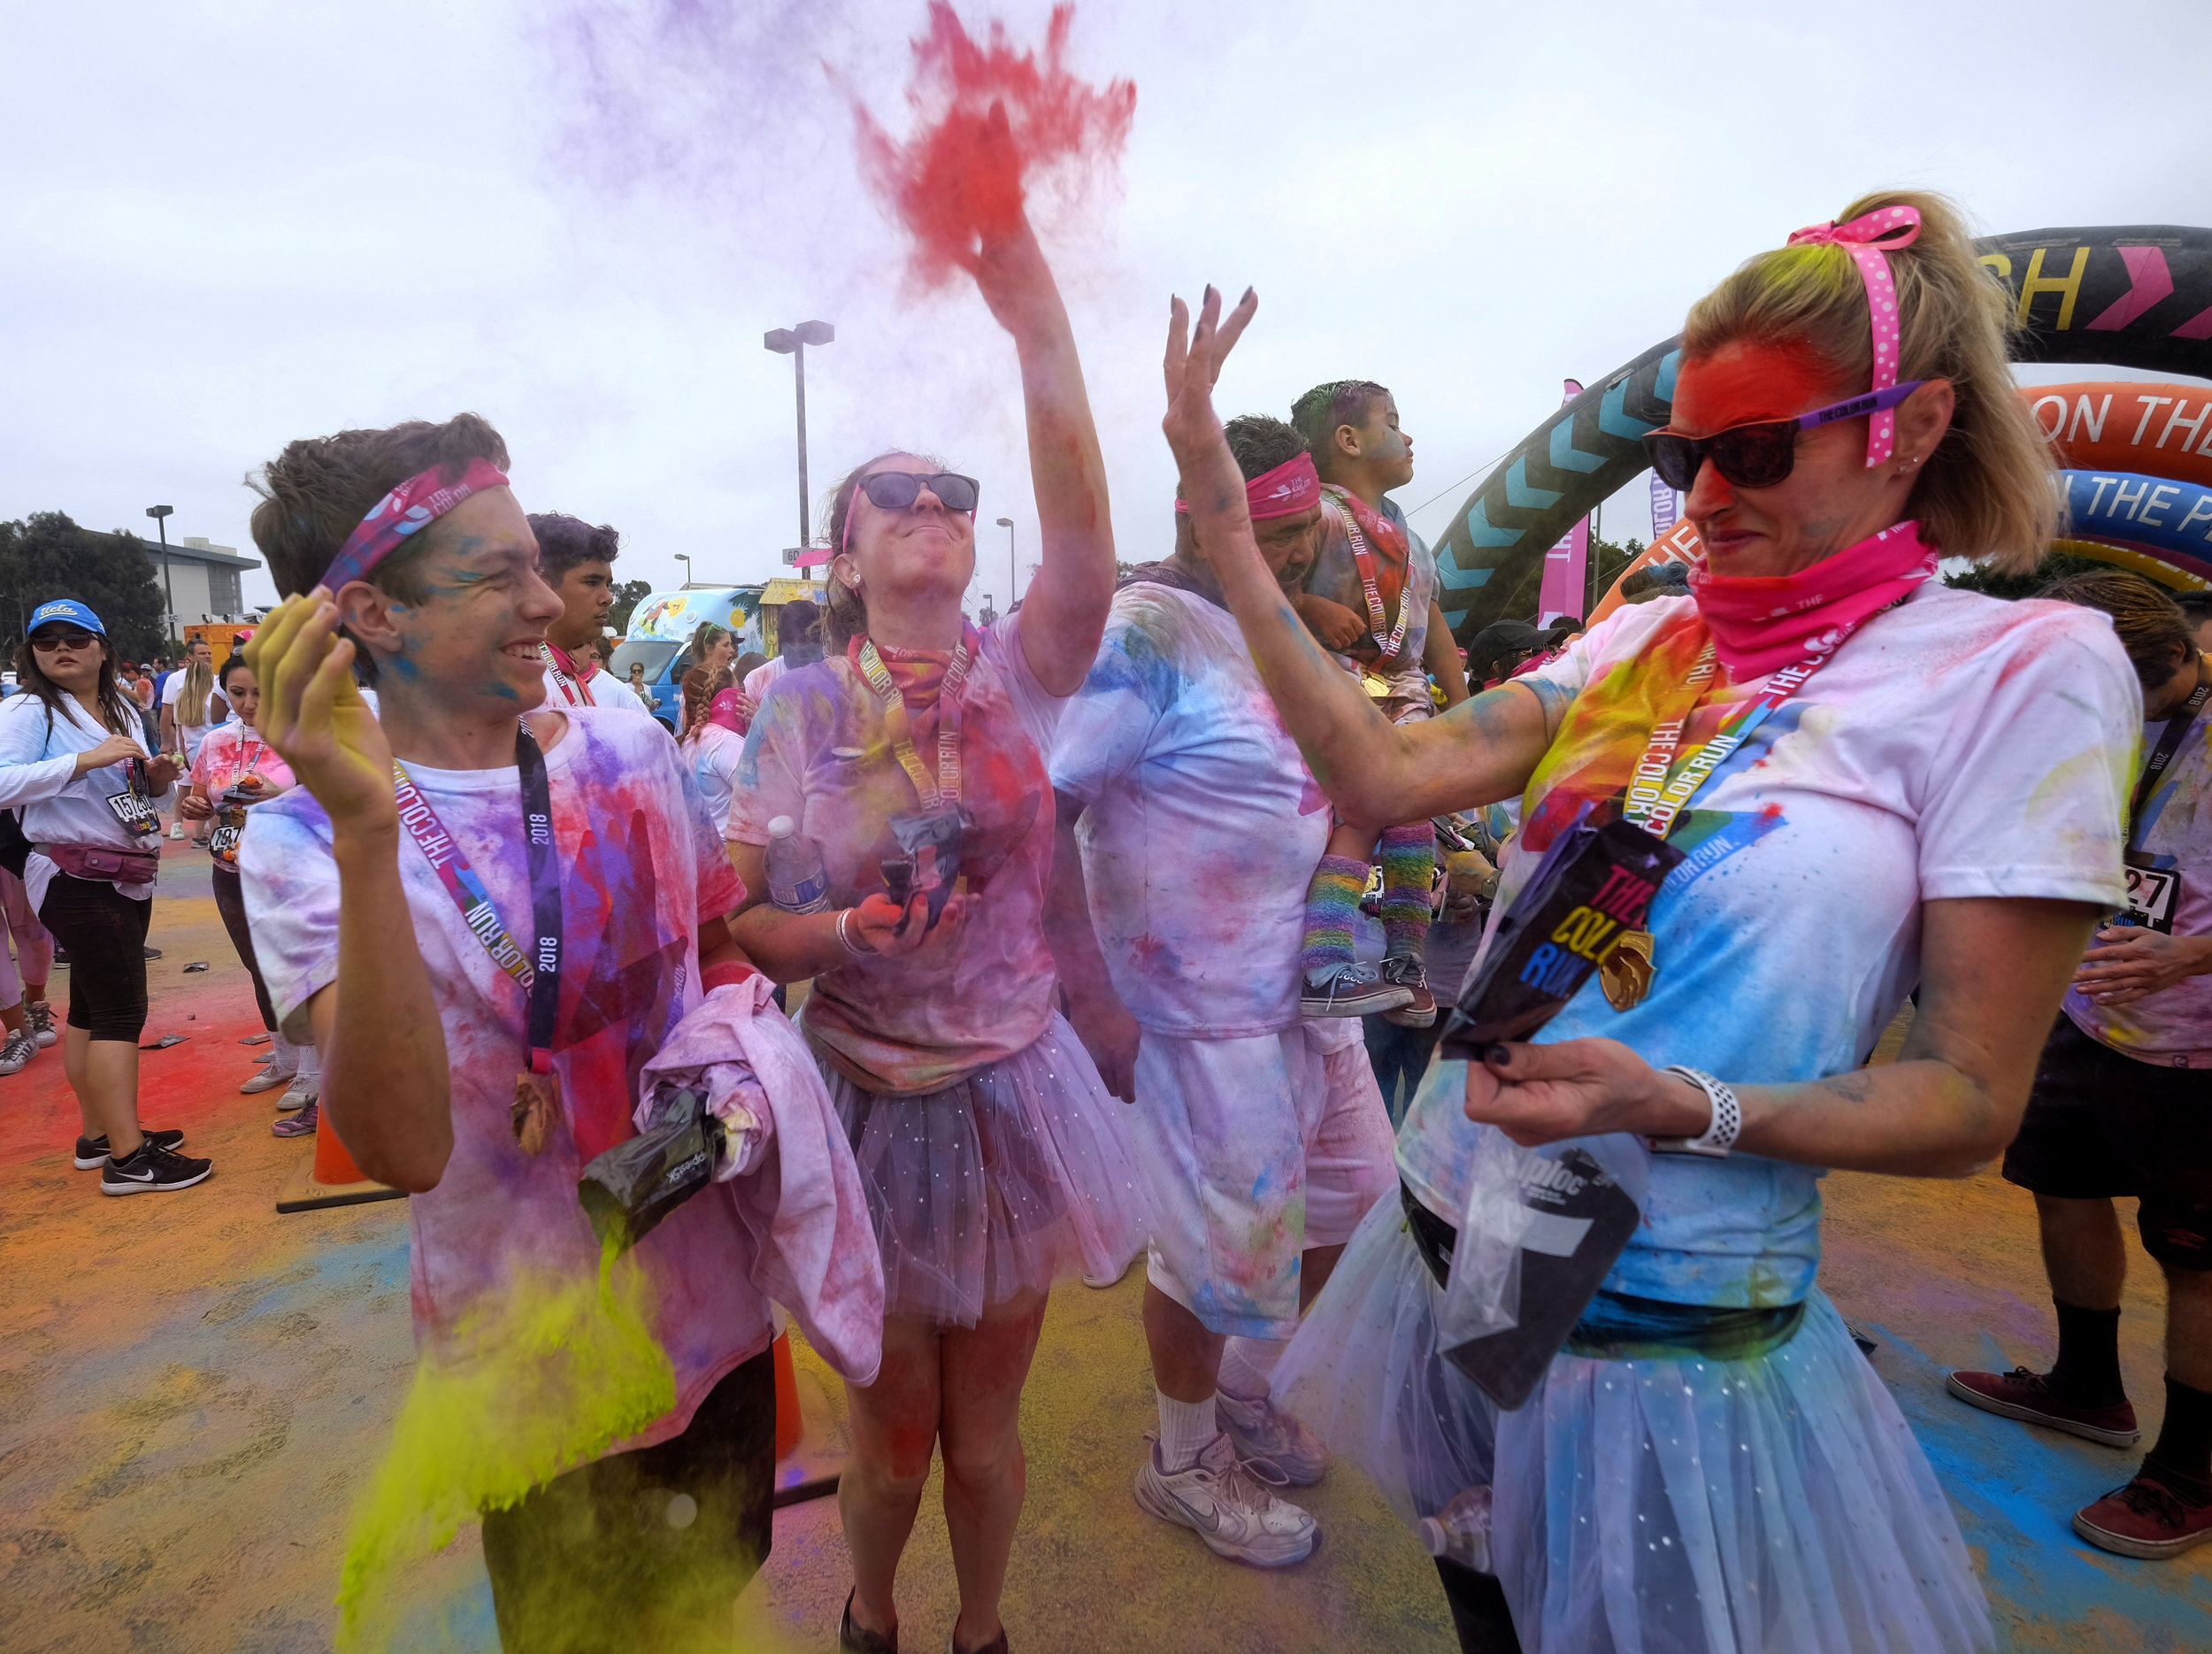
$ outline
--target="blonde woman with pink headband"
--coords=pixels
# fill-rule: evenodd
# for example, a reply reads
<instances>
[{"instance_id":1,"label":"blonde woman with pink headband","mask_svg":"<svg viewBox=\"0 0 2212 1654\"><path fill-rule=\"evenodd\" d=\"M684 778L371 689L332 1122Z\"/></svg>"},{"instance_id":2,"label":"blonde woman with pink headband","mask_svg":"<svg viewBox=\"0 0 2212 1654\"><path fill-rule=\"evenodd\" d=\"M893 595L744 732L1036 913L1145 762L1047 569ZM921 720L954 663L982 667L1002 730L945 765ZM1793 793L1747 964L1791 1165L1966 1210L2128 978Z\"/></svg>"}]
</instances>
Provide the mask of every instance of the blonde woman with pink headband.
<instances>
[{"instance_id":1,"label":"blonde woman with pink headband","mask_svg":"<svg viewBox=\"0 0 2212 1654\"><path fill-rule=\"evenodd\" d=\"M968 268L1018 349L1043 561L1020 609L981 630L962 611L974 572L979 481L903 450L878 456L848 475L834 492L826 658L787 670L762 699L748 735L727 821L731 857L751 895L731 925L747 956L777 981L814 980L801 1018L851 1141L883 1257L887 1308L882 1377L849 1390L853 1448L839 1495L856 1575L840 1647L875 1654L898 1647L894 1577L938 1448L959 1596L954 1654L1008 1649L998 1605L1025 1481L1018 1405L1053 1281L1072 1274L1116 1279L1142 1243L1145 1213L1119 1111L1064 1016L1041 919L1056 819L1045 757L1064 704L1081 686L1099 646L1116 578L1105 477L1072 335L1054 279L1025 220L986 237ZM764 850L782 818L820 851L824 911L790 912L771 903Z\"/></svg>"},{"instance_id":2,"label":"blonde woman with pink headband","mask_svg":"<svg viewBox=\"0 0 2212 1654\"><path fill-rule=\"evenodd\" d=\"M1745 263L1690 311L1670 425L1644 441L1704 542L1687 595L1623 608L1545 665L1426 723L1390 727L1310 640L1264 571L1207 389L1251 305L1222 321L1211 294L1188 348L1171 331L1167 431L1223 589L1279 708L1338 809L1358 819L1405 819L1522 796L1523 828L1504 858L1496 913L1509 916L1548 853L1586 854L1575 832L1593 821L1665 872L1636 929L1640 959L1579 981L1540 1032L1432 1065L1397 1137L1402 1199L1374 1207L1278 1369L1277 1396L1432 1531L1465 1645L1573 1654L1985 1650L1994 1642L1985 1598L1945 1496L1889 1394L1817 1286L1822 1169L1962 1177L1996 1157L2020 1123L2038 1052L2093 922L2123 899L2120 825L2141 701L2127 658L2102 618L2062 604L1995 602L1932 580L1939 554L2032 569L2055 529L2049 458L2011 385L2007 297L1978 264L1956 210L1936 196L1893 191L1865 198ZM1648 1171L1648 1190L1586 1306L1507 1408L1439 1352L1438 1310L1479 1165L1578 1139ZM1916 987L1919 1010L1896 1063L1863 1067L1878 1037Z\"/></svg>"}]
</instances>

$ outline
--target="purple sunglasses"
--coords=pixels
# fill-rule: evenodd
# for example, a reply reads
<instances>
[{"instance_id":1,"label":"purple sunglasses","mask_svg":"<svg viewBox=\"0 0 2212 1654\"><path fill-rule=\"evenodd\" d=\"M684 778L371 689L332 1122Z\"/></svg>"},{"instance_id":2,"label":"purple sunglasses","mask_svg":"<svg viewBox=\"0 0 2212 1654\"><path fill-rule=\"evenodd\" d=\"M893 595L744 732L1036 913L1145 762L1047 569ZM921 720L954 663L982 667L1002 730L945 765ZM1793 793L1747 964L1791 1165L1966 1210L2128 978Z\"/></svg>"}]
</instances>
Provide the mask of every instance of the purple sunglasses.
<instances>
[{"instance_id":1,"label":"purple sunglasses","mask_svg":"<svg viewBox=\"0 0 2212 1654\"><path fill-rule=\"evenodd\" d=\"M1655 471L1670 488L1686 492L1692 488L1702 465L1709 457L1724 479L1738 488L1770 488L1786 479L1793 470L1797 433L1893 408L1926 381L1915 381L1859 395L1790 419L1739 425L1702 438L1691 439L1663 429L1646 434L1640 440Z\"/></svg>"}]
</instances>

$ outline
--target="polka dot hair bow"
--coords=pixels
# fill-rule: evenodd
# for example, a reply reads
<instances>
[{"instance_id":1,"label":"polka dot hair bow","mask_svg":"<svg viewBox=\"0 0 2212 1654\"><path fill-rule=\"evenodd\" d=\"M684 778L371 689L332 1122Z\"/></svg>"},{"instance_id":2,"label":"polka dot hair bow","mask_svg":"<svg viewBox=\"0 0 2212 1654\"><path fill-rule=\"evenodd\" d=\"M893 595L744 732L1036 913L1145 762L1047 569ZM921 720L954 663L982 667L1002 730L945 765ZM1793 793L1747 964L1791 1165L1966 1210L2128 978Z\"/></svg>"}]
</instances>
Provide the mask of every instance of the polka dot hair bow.
<instances>
[{"instance_id":1,"label":"polka dot hair bow","mask_svg":"<svg viewBox=\"0 0 2212 1654\"><path fill-rule=\"evenodd\" d=\"M1871 321L1874 392L1888 389L1899 383L1900 333L1895 290L1886 254L1911 244L1919 235L1922 217L1915 207L1893 204L1843 224L1830 222L1801 228L1789 236L1787 245L1831 244L1841 246L1854 259L1864 282ZM1870 416L1866 465L1871 469L1889 460L1894 447L1894 413L1884 408Z\"/></svg>"}]
</instances>

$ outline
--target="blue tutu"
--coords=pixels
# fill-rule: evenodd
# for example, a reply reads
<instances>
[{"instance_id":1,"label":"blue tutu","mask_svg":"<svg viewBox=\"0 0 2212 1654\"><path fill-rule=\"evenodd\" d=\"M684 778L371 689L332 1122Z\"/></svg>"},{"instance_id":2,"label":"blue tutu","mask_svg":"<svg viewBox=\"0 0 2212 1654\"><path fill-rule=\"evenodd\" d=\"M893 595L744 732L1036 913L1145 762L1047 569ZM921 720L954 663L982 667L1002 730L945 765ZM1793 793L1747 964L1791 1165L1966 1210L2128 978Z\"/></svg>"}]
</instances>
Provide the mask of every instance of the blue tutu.
<instances>
[{"instance_id":1,"label":"blue tutu","mask_svg":"<svg viewBox=\"0 0 2212 1654\"><path fill-rule=\"evenodd\" d=\"M1460 1488L1488 1479L1494 1489L1492 1554L1526 1654L1957 1654L1994 1648L1985 1601L1949 1505L1896 1405L1823 1294L1812 1294L1794 1336L1762 1357L1609 1360L1562 1354L1525 1406L1501 1414L1434 1350L1437 1291L1394 1202L1373 1208L1278 1367L1275 1393L1340 1455L1366 1470L1403 1518L1433 1515Z\"/></svg>"}]
</instances>

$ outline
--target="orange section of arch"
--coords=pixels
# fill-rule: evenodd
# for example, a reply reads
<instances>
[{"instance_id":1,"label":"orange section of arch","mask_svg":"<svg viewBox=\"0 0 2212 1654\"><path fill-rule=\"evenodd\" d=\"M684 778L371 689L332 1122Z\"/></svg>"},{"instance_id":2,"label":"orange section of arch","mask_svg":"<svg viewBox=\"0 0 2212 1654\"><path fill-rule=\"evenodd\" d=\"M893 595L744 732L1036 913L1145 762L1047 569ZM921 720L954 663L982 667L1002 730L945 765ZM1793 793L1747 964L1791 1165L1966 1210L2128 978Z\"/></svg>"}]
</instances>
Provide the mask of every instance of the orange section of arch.
<instances>
[{"instance_id":1,"label":"orange section of arch","mask_svg":"<svg viewBox=\"0 0 2212 1654\"><path fill-rule=\"evenodd\" d=\"M2062 465L2075 469L2135 473L2212 488L2212 385L2098 381L2020 388L2039 428L2053 441Z\"/></svg>"}]
</instances>

